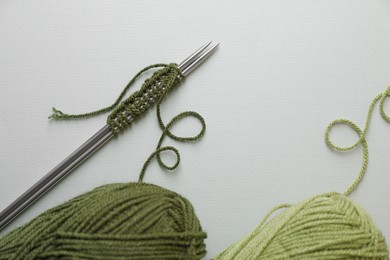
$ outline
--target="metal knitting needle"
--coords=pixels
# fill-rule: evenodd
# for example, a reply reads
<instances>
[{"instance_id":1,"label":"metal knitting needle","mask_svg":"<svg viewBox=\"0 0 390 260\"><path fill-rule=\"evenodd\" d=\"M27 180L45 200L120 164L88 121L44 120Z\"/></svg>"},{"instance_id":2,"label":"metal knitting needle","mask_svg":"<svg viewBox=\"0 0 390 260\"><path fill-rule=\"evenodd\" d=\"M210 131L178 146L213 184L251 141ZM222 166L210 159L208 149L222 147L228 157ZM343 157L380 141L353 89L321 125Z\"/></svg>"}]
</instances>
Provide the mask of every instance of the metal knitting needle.
<instances>
[{"instance_id":1,"label":"metal knitting needle","mask_svg":"<svg viewBox=\"0 0 390 260\"><path fill-rule=\"evenodd\" d=\"M109 125L106 125L76 150L53 169L18 198L0 213L0 230L2 229L21 213L25 210L61 180L74 170L78 166L112 138L114 135ZM182 74L186 76L191 72L205 60L215 51L219 44L217 44L210 46L212 42L209 42L201 47L182 62L178 66ZM129 122L133 120L130 115L128 117Z\"/></svg>"}]
</instances>

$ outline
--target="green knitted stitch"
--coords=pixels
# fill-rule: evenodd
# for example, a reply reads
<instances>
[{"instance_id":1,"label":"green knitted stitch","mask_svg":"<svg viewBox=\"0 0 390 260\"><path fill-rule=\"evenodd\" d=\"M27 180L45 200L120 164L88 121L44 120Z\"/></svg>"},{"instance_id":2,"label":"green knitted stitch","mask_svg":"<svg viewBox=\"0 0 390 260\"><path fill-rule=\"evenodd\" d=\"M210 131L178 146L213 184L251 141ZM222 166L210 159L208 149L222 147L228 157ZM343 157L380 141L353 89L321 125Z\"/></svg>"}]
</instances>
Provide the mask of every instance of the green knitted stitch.
<instances>
[{"instance_id":1,"label":"green knitted stitch","mask_svg":"<svg viewBox=\"0 0 390 260\"><path fill-rule=\"evenodd\" d=\"M246 237L234 243L214 258L220 260L244 259L248 260L263 259L275 260L280 259L313 260L344 259L374 259L387 260L389 256L384 237L374 224L371 218L362 208L347 197L357 186L365 174L368 160L368 150L366 135L375 104L380 101L380 112L384 120L390 123L390 118L384 111L384 101L390 94L390 86L386 91L375 97L370 106L367 114L365 127L362 131L356 124L346 119L338 119L331 122L325 131L325 141L329 147L338 151L348 151L357 147L361 144L363 148L363 160L361 169L357 178L343 194L334 192L317 195L295 205L285 204L276 207L270 211L259 225ZM341 147L333 144L328 137L332 127L339 124L349 125L360 136L356 143L348 147ZM286 209L273 218L268 220L273 213L281 209Z\"/></svg>"}]
</instances>

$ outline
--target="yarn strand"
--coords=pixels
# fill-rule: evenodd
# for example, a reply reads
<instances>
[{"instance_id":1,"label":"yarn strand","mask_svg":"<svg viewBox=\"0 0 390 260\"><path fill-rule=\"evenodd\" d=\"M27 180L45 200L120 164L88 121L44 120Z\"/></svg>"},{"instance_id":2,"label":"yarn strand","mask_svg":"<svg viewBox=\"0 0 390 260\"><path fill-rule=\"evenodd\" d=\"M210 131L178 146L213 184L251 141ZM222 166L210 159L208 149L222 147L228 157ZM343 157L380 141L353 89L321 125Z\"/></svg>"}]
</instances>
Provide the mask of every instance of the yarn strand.
<instances>
[{"instance_id":1,"label":"yarn strand","mask_svg":"<svg viewBox=\"0 0 390 260\"><path fill-rule=\"evenodd\" d=\"M344 152L352 150L359 146L361 144L363 148L363 154L362 165L358 176L355 180L347 189L344 193L345 195L349 195L358 185L362 179L365 174L368 162L368 147L366 139L366 134L368 130L372 116L374 108L378 101L380 102L380 113L382 117L386 122L390 123L390 117L385 113L384 108L384 103L387 97L390 96L390 86L386 90L386 91L376 96L371 103L367 114L364 129L362 130L353 122L347 119L336 119L331 122L327 127L325 133L325 141L329 148L338 151ZM345 125L349 126L352 130L356 132L359 138L353 145L344 147L336 145L330 140L329 134L332 129L335 125Z\"/></svg>"},{"instance_id":2,"label":"yarn strand","mask_svg":"<svg viewBox=\"0 0 390 260\"><path fill-rule=\"evenodd\" d=\"M122 91L118 97L112 105L90 112L78 114L70 114L64 113L54 107L53 106L53 111L54 113L47 118L51 119L72 119L89 117L99 115L112 110L119 105L119 104L126 94L130 88L137 80L141 75L148 71L152 69L159 68L167 67L170 65L164 64L154 64L144 68L135 75L129 82Z\"/></svg>"},{"instance_id":3,"label":"yarn strand","mask_svg":"<svg viewBox=\"0 0 390 260\"><path fill-rule=\"evenodd\" d=\"M180 163L180 154L178 150L174 147L170 146L161 147L162 143L166 136L167 136L174 140L181 142L193 142L198 140L203 137L206 127L205 120L201 115L196 112L192 111L186 111L179 114L172 118L169 123L165 126L161 118L160 108L160 104L158 104L156 109L157 113L157 117L161 128L163 132L160 138L156 148L154 152L150 155L144 164L141 171L139 178L139 182L142 182L147 168L154 156L156 158L160 167L166 170L173 170L177 168ZM197 119L201 124L201 130L197 135L188 137L182 137L174 135L170 132L170 128L177 122L187 117L193 117ZM173 151L176 155L176 161L173 166L169 166L164 163L160 155L164 151Z\"/></svg>"}]
</instances>

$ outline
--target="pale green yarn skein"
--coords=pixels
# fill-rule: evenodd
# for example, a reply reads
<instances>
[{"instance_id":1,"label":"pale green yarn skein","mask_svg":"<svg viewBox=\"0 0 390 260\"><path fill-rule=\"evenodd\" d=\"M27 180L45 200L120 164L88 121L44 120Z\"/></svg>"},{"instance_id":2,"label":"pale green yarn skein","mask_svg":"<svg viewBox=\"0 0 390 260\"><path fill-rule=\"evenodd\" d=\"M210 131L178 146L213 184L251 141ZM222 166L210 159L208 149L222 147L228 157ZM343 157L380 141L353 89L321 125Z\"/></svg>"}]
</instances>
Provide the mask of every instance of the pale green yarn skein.
<instances>
[{"instance_id":1,"label":"pale green yarn skein","mask_svg":"<svg viewBox=\"0 0 390 260\"><path fill-rule=\"evenodd\" d=\"M219 260L243 259L247 260L258 259L267 259L271 260L284 259L313 259L317 260L340 259L378 259L382 260L389 259L388 250L383 235L375 226L371 218L362 208L347 197L356 187L364 176L368 160L368 146L365 138L375 104L380 100L380 112L384 120L390 123L390 118L384 111L384 101L390 94L390 86L386 91L375 97L370 106L367 116L365 127L363 131L354 123L345 119L338 119L331 122L327 128L325 135L325 141L330 148L340 151L350 151L361 144L363 148L363 162L359 176L343 194L335 192L320 194L305 200L295 205L283 204L272 209L258 226L246 237L232 244L214 259ZM349 125L359 136L358 142L349 147L340 147L333 144L329 138L329 133L333 126L339 124ZM268 220L273 213L281 209L285 209L283 212Z\"/></svg>"}]
</instances>

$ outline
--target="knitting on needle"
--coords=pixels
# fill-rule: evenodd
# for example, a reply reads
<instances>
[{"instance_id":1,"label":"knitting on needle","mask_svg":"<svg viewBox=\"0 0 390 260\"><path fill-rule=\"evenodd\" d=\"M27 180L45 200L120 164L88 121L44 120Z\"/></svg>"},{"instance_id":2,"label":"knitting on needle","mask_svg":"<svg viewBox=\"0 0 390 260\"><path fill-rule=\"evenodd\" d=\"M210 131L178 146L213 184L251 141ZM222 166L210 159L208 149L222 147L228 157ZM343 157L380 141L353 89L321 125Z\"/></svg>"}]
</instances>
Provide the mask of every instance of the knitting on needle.
<instances>
[{"instance_id":1,"label":"knitting on needle","mask_svg":"<svg viewBox=\"0 0 390 260\"><path fill-rule=\"evenodd\" d=\"M17 216L30 206L56 184L65 177L90 156L111 139L121 130L128 126L134 119L134 117L144 112L152 105L156 102L161 102L165 94L170 90L173 85L177 84L182 76L186 76L202 63L215 51L219 44L212 45L212 42L208 42L192 54L177 66L169 65L156 65L148 67L135 76L128 86L130 86L141 73L151 68L161 67L165 67L159 75L164 75L164 73L171 73L168 75L175 75L176 78L171 82L162 82L162 77L151 78L151 84L143 83L149 92L145 93L137 93L139 96L131 96L115 108L113 114L109 116L108 124L106 125L42 178L0 213L0 230L12 221ZM63 117L68 116L57 110L53 117ZM131 114L131 108L138 106L138 114ZM155 92L157 99L152 99L148 98L148 94ZM74 117L72 114L69 118ZM127 86L124 92L127 91ZM106 111L105 109L100 111Z\"/></svg>"}]
</instances>

